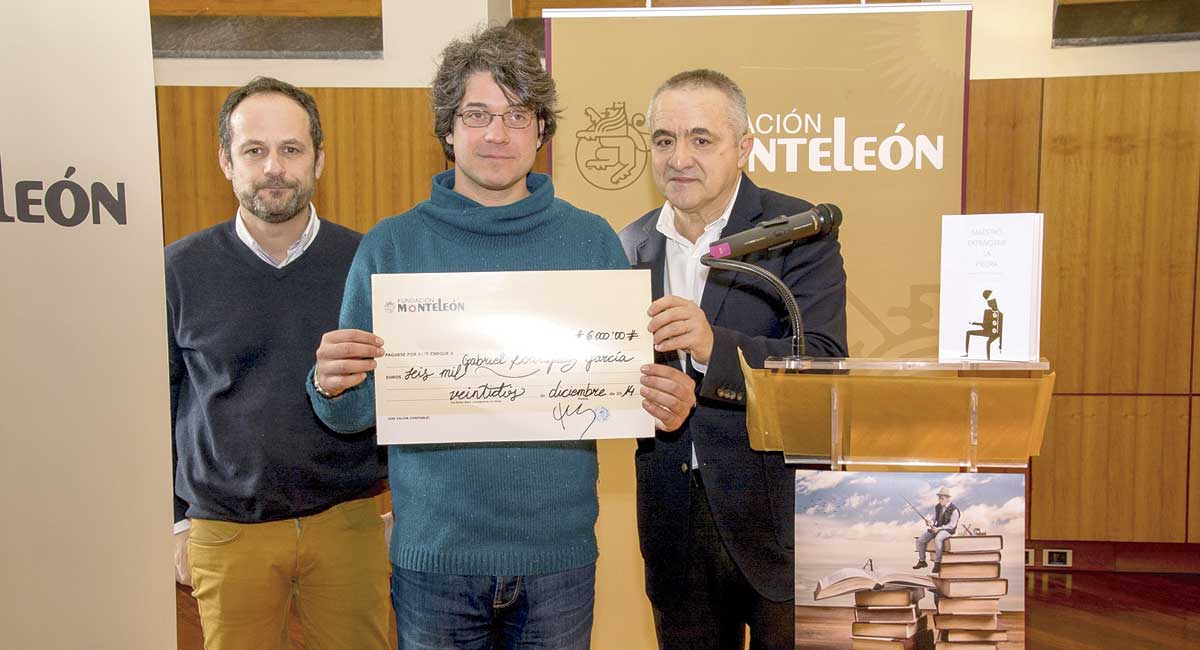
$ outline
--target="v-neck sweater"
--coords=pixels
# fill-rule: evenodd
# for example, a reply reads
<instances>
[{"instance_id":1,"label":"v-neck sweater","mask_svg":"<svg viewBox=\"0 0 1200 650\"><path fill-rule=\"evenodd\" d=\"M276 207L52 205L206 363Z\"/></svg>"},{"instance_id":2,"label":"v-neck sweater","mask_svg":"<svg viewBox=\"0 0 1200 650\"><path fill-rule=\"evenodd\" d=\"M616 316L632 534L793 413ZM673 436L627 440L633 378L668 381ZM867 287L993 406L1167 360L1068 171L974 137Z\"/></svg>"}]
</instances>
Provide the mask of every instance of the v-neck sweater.
<instances>
[{"instance_id":1,"label":"v-neck sweater","mask_svg":"<svg viewBox=\"0 0 1200 650\"><path fill-rule=\"evenodd\" d=\"M384 474L384 463L370 428L349 437L331 430L315 416L302 385L323 332L335 329L344 280L361 234L327 221L304 254L283 268L275 268L258 258L236 235L233 219L170 244L165 251L169 367L175 467L176 521L186 517L253 523L307 516L368 493Z\"/></svg>"}]
</instances>

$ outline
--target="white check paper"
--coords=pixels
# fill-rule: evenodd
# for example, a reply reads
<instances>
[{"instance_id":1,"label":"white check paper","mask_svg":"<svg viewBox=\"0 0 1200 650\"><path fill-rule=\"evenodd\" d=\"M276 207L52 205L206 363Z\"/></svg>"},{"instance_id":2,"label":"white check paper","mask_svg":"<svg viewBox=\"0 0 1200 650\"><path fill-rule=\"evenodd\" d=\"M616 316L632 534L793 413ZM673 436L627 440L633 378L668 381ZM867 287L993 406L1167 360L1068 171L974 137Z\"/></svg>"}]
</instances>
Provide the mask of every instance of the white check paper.
<instances>
[{"instance_id":1,"label":"white check paper","mask_svg":"<svg viewBox=\"0 0 1200 650\"><path fill-rule=\"evenodd\" d=\"M385 354L375 372L377 435L380 444L568 440L653 436L653 420L641 407L640 366L653 363L652 339L647 331L650 296L649 271L611 270L413 274L377 274L372 276L373 331L384 340Z\"/></svg>"}]
</instances>

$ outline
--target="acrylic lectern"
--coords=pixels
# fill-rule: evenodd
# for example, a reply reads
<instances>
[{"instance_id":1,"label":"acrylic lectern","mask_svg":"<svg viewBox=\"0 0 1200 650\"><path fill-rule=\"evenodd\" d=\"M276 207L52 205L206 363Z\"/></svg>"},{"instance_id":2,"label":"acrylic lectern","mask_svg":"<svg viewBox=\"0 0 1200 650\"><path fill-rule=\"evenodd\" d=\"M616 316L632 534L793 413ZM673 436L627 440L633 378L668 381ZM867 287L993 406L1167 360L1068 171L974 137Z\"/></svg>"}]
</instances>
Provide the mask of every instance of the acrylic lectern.
<instances>
[{"instance_id":1,"label":"acrylic lectern","mask_svg":"<svg viewBox=\"0 0 1200 650\"><path fill-rule=\"evenodd\" d=\"M752 449L783 452L790 463L828 464L833 470L849 466L936 467L958 466L974 472L979 468L1023 468L1040 450L1055 378L1047 362L989 362L969 360L835 358L792 360L785 364L767 361L765 369L752 369L742 360L747 400L747 427Z\"/></svg>"}]
</instances>

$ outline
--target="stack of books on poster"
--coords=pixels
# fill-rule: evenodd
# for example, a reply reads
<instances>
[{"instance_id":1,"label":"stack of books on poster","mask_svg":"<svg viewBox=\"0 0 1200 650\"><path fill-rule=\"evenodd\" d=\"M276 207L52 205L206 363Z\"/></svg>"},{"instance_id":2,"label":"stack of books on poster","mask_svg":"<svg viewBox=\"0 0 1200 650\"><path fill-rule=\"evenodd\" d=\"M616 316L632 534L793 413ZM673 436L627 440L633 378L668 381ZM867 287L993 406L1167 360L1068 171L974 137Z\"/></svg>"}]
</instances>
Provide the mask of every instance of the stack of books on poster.
<instances>
[{"instance_id":1,"label":"stack of books on poster","mask_svg":"<svg viewBox=\"0 0 1200 650\"><path fill-rule=\"evenodd\" d=\"M879 590L855 591L854 621L852 625L851 636L853 650L934 650L934 634L930 626L929 614L921 612L918 603L924 596L924 589L917 587L901 587L889 586Z\"/></svg>"},{"instance_id":2,"label":"stack of books on poster","mask_svg":"<svg viewBox=\"0 0 1200 650\"><path fill-rule=\"evenodd\" d=\"M854 618L851 631L853 650L934 650L934 637L928 614L921 612L918 604L925 594L925 590L935 588L935 580L927 576L903 572L878 572L862 569L844 568L821 579L814 590L814 601L852 593L855 599Z\"/></svg>"},{"instance_id":3,"label":"stack of books on poster","mask_svg":"<svg viewBox=\"0 0 1200 650\"><path fill-rule=\"evenodd\" d=\"M994 650L1000 642L1007 641L1007 631L999 626L999 601L1008 591L1007 580L1000 577L1001 557L1003 538L997 535L953 536L945 540L940 572L934 580L936 613L933 621L937 636L936 650ZM932 543L927 550L934 551Z\"/></svg>"}]
</instances>

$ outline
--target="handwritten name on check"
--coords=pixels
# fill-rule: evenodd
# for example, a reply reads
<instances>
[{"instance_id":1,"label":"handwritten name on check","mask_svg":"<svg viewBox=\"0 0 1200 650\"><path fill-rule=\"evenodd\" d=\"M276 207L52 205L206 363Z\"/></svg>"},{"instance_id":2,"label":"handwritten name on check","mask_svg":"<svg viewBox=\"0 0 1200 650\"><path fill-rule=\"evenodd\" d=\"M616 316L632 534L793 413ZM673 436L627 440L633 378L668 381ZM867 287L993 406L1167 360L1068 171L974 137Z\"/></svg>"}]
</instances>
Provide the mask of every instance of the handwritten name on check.
<instances>
[{"instance_id":1,"label":"handwritten name on check","mask_svg":"<svg viewBox=\"0 0 1200 650\"><path fill-rule=\"evenodd\" d=\"M653 436L653 419L641 408L640 367L653 362L652 337L647 333L650 280L647 270L541 271L426 274L377 274L372 276L373 331L384 339L385 354L375 372L377 433L379 444L570 440Z\"/></svg>"}]
</instances>

